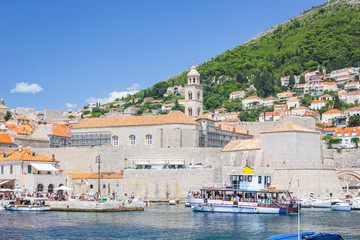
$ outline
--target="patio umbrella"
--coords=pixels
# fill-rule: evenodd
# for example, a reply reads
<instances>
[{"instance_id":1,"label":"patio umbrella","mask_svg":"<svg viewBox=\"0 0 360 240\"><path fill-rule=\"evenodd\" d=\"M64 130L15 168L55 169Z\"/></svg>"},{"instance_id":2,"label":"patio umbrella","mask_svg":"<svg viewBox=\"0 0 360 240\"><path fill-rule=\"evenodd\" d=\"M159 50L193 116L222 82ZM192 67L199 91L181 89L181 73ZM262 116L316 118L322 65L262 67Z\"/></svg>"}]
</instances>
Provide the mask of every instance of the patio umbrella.
<instances>
[{"instance_id":1,"label":"patio umbrella","mask_svg":"<svg viewBox=\"0 0 360 240\"><path fill-rule=\"evenodd\" d=\"M65 186L60 186L60 187L53 189L56 191L61 191L59 190L65 191L69 191L73 189Z\"/></svg>"}]
</instances>

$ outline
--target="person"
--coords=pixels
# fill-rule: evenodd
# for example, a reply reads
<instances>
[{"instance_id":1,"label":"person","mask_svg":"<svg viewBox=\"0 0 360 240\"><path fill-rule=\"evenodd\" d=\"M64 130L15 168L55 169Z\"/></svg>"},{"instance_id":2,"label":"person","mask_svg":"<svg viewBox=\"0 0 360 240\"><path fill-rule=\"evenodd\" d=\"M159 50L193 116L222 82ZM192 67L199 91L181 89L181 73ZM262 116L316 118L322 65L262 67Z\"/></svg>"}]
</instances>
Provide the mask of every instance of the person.
<instances>
[{"instance_id":1,"label":"person","mask_svg":"<svg viewBox=\"0 0 360 240\"><path fill-rule=\"evenodd\" d=\"M115 191L113 191L112 196L112 200L115 201Z\"/></svg>"},{"instance_id":2,"label":"person","mask_svg":"<svg viewBox=\"0 0 360 240\"><path fill-rule=\"evenodd\" d=\"M132 192L131 195L131 199L134 199L134 192Z\"/></svg>"}]
</instances>

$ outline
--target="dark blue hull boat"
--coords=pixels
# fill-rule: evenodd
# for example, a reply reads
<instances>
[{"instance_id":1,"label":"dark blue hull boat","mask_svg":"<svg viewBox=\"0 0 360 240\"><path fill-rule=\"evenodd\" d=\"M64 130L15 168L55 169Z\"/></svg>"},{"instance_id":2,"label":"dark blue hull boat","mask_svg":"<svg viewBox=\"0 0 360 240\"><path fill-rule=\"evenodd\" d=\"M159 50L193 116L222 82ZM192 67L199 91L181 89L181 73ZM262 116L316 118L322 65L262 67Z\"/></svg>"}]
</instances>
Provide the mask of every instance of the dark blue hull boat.
<instances>
[{"instance_id":1,"label":"dark blue hull boat","mask_svg":"<svg viewBox=\"0 0 360 240\"><path fill-rule=\"evenodd\" d=\"M300 233L300 239L315 240L343 240L343 238L338 234L321 233L315 234L315 232L303 232L305 233ZM298 240L298 234L296 233L281 233L283 234L279 234L271 236L265 240Z\"/></svg>"}]
</instances>

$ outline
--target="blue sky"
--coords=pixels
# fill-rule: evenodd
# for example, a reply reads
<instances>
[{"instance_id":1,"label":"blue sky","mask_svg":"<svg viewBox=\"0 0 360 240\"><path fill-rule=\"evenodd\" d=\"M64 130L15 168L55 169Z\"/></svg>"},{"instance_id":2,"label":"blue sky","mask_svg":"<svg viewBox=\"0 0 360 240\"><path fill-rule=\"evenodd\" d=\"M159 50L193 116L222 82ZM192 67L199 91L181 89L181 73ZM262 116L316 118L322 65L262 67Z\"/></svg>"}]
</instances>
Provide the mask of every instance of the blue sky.
<instances>
[{"instance_id":1,"label":"blue sky","mask_svg":"<svg viewBox=\"0 0 360 240\"><path fill-rule=\"evenodd\" d=\"M188 1L127 1L57 0L25 1L0 1L0 77L1 83L0 98L5 98L5 105L11 108L22 107L31 107L37 110L51 109L60 110L78 109L95 100L104 101L123 95L124 93L147 88L191 67L193 59L199 64L236 46L279 23L289 19L314 6L322 4L326 0L262 0L248 1L234 0L214 1L210 0Z\"/></svg>"}]
</instances>

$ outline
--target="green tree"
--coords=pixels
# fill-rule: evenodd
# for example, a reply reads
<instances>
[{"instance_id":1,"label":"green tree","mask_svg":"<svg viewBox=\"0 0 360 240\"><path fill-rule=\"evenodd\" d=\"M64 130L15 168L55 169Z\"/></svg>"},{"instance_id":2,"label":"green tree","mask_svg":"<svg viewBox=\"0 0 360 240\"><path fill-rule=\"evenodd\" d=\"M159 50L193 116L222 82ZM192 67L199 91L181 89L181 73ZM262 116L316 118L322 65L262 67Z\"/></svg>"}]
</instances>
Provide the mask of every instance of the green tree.
<instances>
[{"instance_id":1,"label":"green tree","mask_svg":"<svg viewBox=\"0 0 360 240\"><path fill-rule=\"evenodd\" d=\"M294 86L295 84L295 79L293 74L291 74L289 80L289 84L288 85L291 90Z\"/></svg>"},{"instance_id":2,"label":"green tree","mask_svg":"<svg viewBox=\"0 0 360 240\"><path fill-rule=\"evenodd\" d=\"M358 149L359 145L358 147L359 138L357 137L353 138L351 138L351 142L355 143L355 148Z\"/></svg>"},{"instance_id":3,"label":"green tree","mask_svg":"<svg viewBox=\"0 0 360 240\"><path fill-rule=\"evenodd\" d=\"M301 75L300 77L299 84L305 84L305 79L304 75Z\"/></svg>"},{"instance_id":4,"label":"green tree","mask_svg":"<svg viewBox=\"0 0 360 240\"><path fill-rule=\"evenodd\" d=\"M10 111L7 111L4 117L4 120L7 121L12 118L12 115Z\"/></svg>"},{"instance_id":5,"label":"green tree","mask_svg":"<svg viewBox=\"0 0 360 240\"><path fill-rule=\"evenodd\" d=\"M360 126L360 116L356 115L357 116L350 116L348 122L347 126L350 127L355 127Z\"/></svg>"},{"instance_id":6,"label":"green tree","mask_svg":"<svg viewBox=\"0 0 360 240\"><path fill-rule=\"evenodd\" d=\"M84 109L88 109L89 107L90 106L86 105L82 108Z\"/></svg>"},{"instance_id":7,"label":"green tree","mask_svg":"<svg viewBox=\"0 0 360 240\"><path fill-rule=\"evenodd\" d=\"M179 110L183 112L185 112L185 107L179 104L177 99L176 99L174 107L172 107L172 110Z\"/></svg>"}]
</instances>

